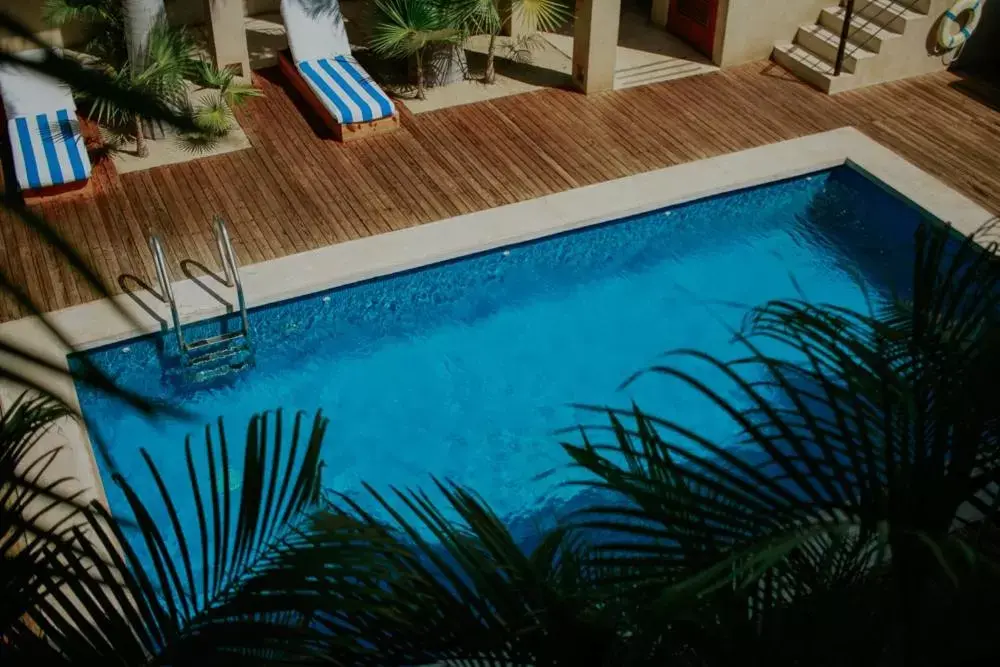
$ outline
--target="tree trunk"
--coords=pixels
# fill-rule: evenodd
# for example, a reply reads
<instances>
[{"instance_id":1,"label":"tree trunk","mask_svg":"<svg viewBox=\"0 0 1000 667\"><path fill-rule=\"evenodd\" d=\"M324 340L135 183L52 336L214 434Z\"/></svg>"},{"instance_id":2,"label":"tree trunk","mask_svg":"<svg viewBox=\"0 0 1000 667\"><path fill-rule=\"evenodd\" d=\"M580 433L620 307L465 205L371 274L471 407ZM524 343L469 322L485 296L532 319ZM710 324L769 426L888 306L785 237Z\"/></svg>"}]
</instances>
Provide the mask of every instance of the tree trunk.
<instances>
[{"instance_id":1,"label":"tree trunk","mask_svg":"<svg viewBox=\"0 0 1000 667\"><path fill-rule=\"evenodd\" d=\"M417 85L417 98L421 100L426 99L425 90L423 59L423 53L424 49L419 49L416 53Z\"/></svg>"},{"instance_id":2,"label":"tree trunk","mask_svg":"<svg viewBox=\"0 0 1000 667\"><path fill-rule=\"evenodd\" d=\"M129 60L132 71L136 73L144 70L149 35L155 24L161 20L165 20L165 11L164 0L125 0L126 37Z\"/></svg>"},{"instance_id":3,"label":"tree trunk","mask_svg":"<svg viewBox=\"0 0 1000 667\"><path fill-rule=\"evenodd\" d=\"M146 158L149 154L149 149L144 134L144 130L142 120L140 116L136 115L133 121L133 128L135 135L136 149L136 153L139 158Z\"/></svg>"},{"instance_id":4,"label":"tree trunk","mask_svg":"<svg viewBox=\"0 0 1000 667\"><path fill-rule=\"evenodd\" d=\"M484 77L484 83L491 84L495 82L495 55L497 36L494 32L490 37L486 61Z\"/></svg>"}]
</instances>

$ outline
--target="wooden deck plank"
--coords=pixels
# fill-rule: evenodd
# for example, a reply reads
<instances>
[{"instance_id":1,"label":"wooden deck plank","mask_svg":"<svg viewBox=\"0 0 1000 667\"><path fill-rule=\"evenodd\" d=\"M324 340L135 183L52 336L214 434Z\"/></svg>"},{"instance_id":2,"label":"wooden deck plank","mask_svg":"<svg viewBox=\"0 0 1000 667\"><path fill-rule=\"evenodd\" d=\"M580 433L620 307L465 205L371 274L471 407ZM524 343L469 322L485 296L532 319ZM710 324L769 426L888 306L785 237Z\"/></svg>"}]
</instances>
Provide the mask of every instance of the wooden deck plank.
<instances>
[{"instance_id":1,"label":"wooden deck plank","mask_svg":"<svg viewBox=\"0 0 1000 667\"><path fill-rule=\"evenodd\" d=\"M45 214L50 223L58 226L58 230L63 236L65 240L75 248L86 248L85 239L87 231L80 223L75 206L70 202L63 202L61 213ZM72 270L68 263L62 262L50 267L50 274L59 276L66 294L64 304L81 302L88 291L84 278ZM52 261L55 261L54 255Z\"/></svg>"},{"instance_id":2,"label":"wooden deck plank","mask_svg":"<svg viewBox=\"0 0 1000 667\"><path fill-rule=\"evenodd\" d=\"M359 230L349 204L328 195L329 178L324 176L311 150L296 146L294 135L286 134L285 123L280 115L275 115L271 105L257 105L251 109L255 119L275 128L277 132L269 134L259 133L251 140L272 163L271 177L277 181L282 179L293 184L295 190L300 191L304 210L296 211L305 220L344 221L344 224L308 225L315 239L327 239L331 237L340 240L356 238L365 230L364 226ZM290 149L295 150L294 154L289 153Z\"/></svg>"},{"instance_id":3,"label":"wooden deck plank","mask_svg":"<svg viewBox=\"0 0 1000 667\"><path fill-rule=\"evenodd\" d=\"M545 169L536 169L532 160L524 153L523 146L518 146L522 136L516 128L513 130L500 124L499 118L503 113L487 102L480 105L470 105L463 115L465 122L474 127L480 138L494 147L497 154L513 176L516 181L522 184L523 191L513 191L514 201L539 197L549 193L546 176L542 174Z\"/></svg>"},{"instance_id":4,"label":"wooden deck plank","mask_svg":"<svg viewBox=\"0 0 1000 667\"><path fill-rule=\"evenodd\" d=\"M274 128L278 133L257 131L250 137L262 158L271 182L284 185L281 190L288 200L295 217L304 220L327 220L333 223L325 225L303 225L303 231L311 247L358 238L358 226L350 212L350 207L335 197L329 196L327 179L318 176L310 159L312 153L302 145L293 134L287 134L288 112L276 112L273 104L247 106L246 111L256 121L250 126Z\"/></svg>"},{"instance_id":5,"label":"wooden deck plank","mask_svg":"<svg viewBox=\"0 0 1000 667\"><path fill-rule=\"evenodd\" d=\"M477 176L493 193L492 207L517 201L509 182L503 176L508 170L501 167L502 161L498 160L493 148L482 143L476 126L462 125L459 109L446 109L436 115L436 119L442 126L440 137L447 137L460 162L469 169L475 171Z\"/></svg>"},{"instance_id":6,"label":"wooden deck plank","mask_svg":"<svg viewBox=\"0 0 1000 667\"><path fill-rule=\"evenodd\" d=\"M505 121L518 127L537 147L539 153L545 156L547 160L558 165L566 174L571 187L580 187L591 183L593 171L588 165L589 161L578 147L580 137L573 137L562 124L536 122L535 118L550 113L545 106L538 104L536 95L521 95L522 103L513 113L504 113Z\"/></svg>"},{"instance_id":7,"label":"wooden deck plank","mask_svg":"<svg viewBox=\"0 0 1000 667\"><path fill-rule=\"evenodd\" d=\"M116 245L116 250L125 256L125 273L134 277L148 282L150 286L155 285L155 275L152 270L152 264L148 240L149 230L141 225L137 216L132 213L131 207L115 203L110 197L102 196L97 199L97 210L103 222L116 230L117 237L121 239L123 243ZM120 286L120 276L113 278L115 285Z\"/></svg>"},{"instance_id":8,"label":"wooden deck plank","mask_svg":"<svg viewBox=\"0 0 1000 667\"><path fill-rule=\"evenodd\" d=\"M246 264L680 163L844 126L856 127L992 211L1000 211L1000 89L986 81L944 72L827 97L772 63L760 62L701 76L589 97L556 88L416 115L401 107L402 126L398 132L346 146L332 142L274 69L257 73L265 97L251 100L235 114L251 142L251 149L119 176L109 164L94 167L95 194L88 198L38 206L115 291L119 277L129 273L147 282L154 274L146 240L151 231L161 234L173 262L189 257L213 267L216 261L210 223L216 213L228 220L239 262ZM19 282L43 311L65 307L96 298L94 290L12 215L0 211L0 256L6 276ZM0 297L0 321L22 317L28 312L7 294Z\"/></svg>"},{"instance_id":9,"label":"wooden deck plank","mask_svg":"<svg viewBox=\"0 0 1000 667\"><path fill-rule=\"evenodd\" d=\"M440 165L451 177L470 203L470 211L481 210L499 205L500 201L496 192L478 178L470 175L470 169L475 170L476 164L465 165L450 144L438 147L434 153L427 152L438 159ZM415 123L407 129L423 147L431 145L438 132L443 131L443 126L437 122L438 114L428 114L419 124Z\"/></svg>"},{"instance_id":10,"label":"wooden deck plank","mask_svg":"<svg viewBox=\"0 0 1000 667\"><path fill-rule=\"evenodd\" d=\"M249 259L239 258L240 263L258 262L273 256L280 248L270 217L262 204L256 185L246 172L245 162L233 154L226 154L216 161L212 172L216 187L231 188L230 195L238 204L241 216L234 225L234 243L239 242L249 255ZM285 255L295 251L291 248L286 248Z\"/></svg>"}]
</instances>

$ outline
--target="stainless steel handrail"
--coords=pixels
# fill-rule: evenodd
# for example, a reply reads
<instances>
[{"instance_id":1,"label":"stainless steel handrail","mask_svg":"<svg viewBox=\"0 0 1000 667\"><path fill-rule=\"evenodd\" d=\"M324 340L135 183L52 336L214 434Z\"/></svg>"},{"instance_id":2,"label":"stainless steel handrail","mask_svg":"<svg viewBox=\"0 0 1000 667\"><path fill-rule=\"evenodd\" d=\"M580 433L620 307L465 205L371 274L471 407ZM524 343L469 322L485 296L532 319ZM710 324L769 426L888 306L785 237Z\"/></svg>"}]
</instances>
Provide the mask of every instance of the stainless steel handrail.
<instances>
[{"instance_id":1,"label":"stainless steel handrail","mask_svg":"<svg viewBox=\"0 0 1000 667\"><path fill-rule=\"evenodd\" d=\"M245 298L236 258L231 243L227 228L224 221L221 217L216 216L214 220L215 226L215 234L226 279L227 286L235 286L241 319L242 331L245 337L249 340L250 334Z\"/></svg>"},{"instance_id":2,"label":"stainless steel handrail","mask_svg":"<svg viewBox=\"0 0 1000 667\"><path fill-rule=\"evenodd\" d=\"M149 241L154 260L155 268L160 285L162 298L168 303L170 310L175 333L181 354L185 353L186 345L183 336L180 319L165 262L163 247L158 237L153 234Z\"/></svg>"}]
</instances>

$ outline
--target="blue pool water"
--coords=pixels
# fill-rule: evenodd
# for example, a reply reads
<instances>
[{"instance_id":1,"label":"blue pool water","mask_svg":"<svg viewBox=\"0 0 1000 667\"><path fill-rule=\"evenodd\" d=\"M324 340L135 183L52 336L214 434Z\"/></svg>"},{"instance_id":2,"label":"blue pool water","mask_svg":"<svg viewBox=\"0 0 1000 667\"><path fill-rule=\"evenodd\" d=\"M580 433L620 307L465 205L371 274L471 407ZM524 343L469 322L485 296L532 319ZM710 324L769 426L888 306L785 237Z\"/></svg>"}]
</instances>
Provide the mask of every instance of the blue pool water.
<instances>
[{"instance_id":1,"label":"blue pool water","mask_svg":"<svg viewBox=\"0 0 1000 667\"><path fill-rule=\"evenodd\" d=\"M431 474L473 487L504 517L521 526L544 520L570 499L566 458L556 430L595 418L568 406L581 403L627 407L633 398L647 411L677 420L719 442L731 442L734 429L700 397L674 383L646 376L622 390L621 382L671 349L691 347L726 359L740 352L731 340L747 309L771 299L800 297L864 310L866 289L875 299L907 284L910 274L913 235L921 213L849 169L840 169L718 197L255 310L250 317L257 348L256 367L226 384L195 390L165 378L158 335L90 351L87 355L122 385L147 396L180 404L197 418L153 422L84 386L77 387L88 426L108 443L116 465L131 483L153 495L152 480L138 450L145 447L181 498L189 497L182 445L187 434L200 438L200 425L224 415L232 443L239 443L250 414L283 406L287 411L321 409L332 419L323 452L327 487L360 498L362 480L380 489L428 487ZM102 462L113 513L126 508L122 494L111 485Z\"/></svg>"}]
</instances>

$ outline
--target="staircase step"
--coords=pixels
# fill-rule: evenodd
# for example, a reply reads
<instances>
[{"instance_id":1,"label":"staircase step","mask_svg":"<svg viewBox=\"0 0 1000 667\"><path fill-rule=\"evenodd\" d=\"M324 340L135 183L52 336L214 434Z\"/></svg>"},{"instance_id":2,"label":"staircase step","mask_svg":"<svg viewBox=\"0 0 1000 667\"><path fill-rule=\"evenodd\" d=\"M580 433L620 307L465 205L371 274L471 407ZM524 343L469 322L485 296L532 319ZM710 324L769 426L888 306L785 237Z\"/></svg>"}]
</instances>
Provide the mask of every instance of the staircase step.
<instances>
[{"instance_id":1,"label":"staircase step","mask_svg":"<svg viewBox=\"0 0 1000 667\"><path fill-rule=\"evenodd\" d=\"M930 12L932 0L895 0L896 5L900 5L908 10L920 15L926 15ZM855 12L859 11L878 0L855 0Z\"/></svg>"},{"instance_id":2,"label":"staircase step","mask_svg":"<svg viewBox=\"0 0 1000 667\"><path fill-rule=\"evenodd\" d=\"M889 30L900 34L904 33L909 23L914 20L926 18L926 15L910 9L913 0L862 0L856 3L855 8L856 14L870 21L875 25L882 26Z\"/></svg>"},{"instance_id":3,"label":"staircase step","mask_svg":"<svg viewBox=\"0 0 1000 667\"><path fill-rule=\"evenodd\" d=\"M840 41L840 35L818 24L801 25L796 35L795 43L816 54L828 62L835 63ZM876 53L856 44L849 44L845 52L844 65L844 71L854 73L860 61L876 57Z\"/></svg>"},{"instance_id":4,"label":"staircase step","mask_svg":"<svg viewBox=\"0 0 1000 667\"><path fill-rule=\"evenodd\" d=\"M855 75L845 71L839 76L833 76L833 64L819 55L799 45L788 42L780 42L774 46L773 56L774 60L800 78L823 91L833 94L854 87Z\"/></svg>"},{"instance_id":5,"label":"staircase step","mask_svg":"<svg viewBox=\"0 0 1000 667\"><path fill-rule=\"evenodd\" d=\"M864 18L856 14L852 18L849 36L849 42L857 45L861 45L866 49L877 53L881 51L883 45L888 41L899 38L900 34L885 30ZM821 11L819 24L839 36L843 30L845 9L839 7L829 7Z\"/></svg>"}]
</instances>

